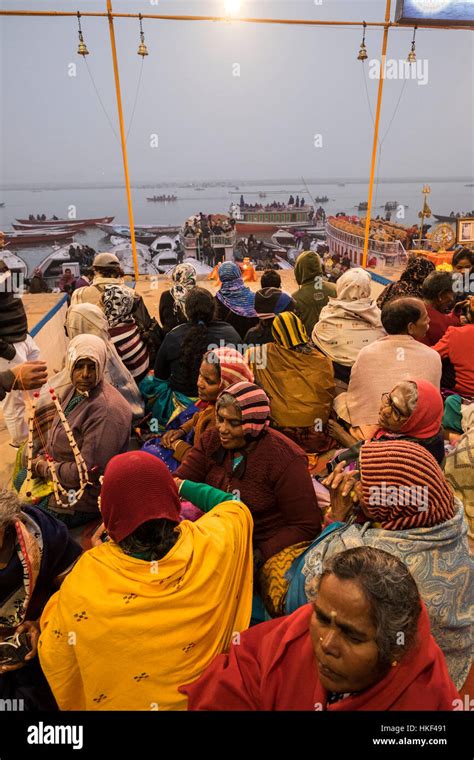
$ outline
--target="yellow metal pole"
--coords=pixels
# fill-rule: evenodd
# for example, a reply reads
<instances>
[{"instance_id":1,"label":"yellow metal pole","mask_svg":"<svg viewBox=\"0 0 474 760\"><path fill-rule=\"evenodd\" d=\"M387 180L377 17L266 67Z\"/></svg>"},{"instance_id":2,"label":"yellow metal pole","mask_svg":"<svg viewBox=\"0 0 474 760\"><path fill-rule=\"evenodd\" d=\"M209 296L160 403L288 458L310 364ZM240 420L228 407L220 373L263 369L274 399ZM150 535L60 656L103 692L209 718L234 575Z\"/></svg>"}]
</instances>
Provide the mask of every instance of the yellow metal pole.
<instances>
[{"instance_id":1,"label":"yellow metal pole","mask_svg":"<svg viewBox=\"0 0 474 760\"><path fill-rule=\"evenodd\" d=\"M376 113L374 129L373 146L372 153L369 188L367 213L365 229L363 259L362 264L363 268L367 268L367 262L370 228L374 181L376 162L380 116L383 90L384 80L384 75L390 18L391 6L391 0L387 0L386 6L385 23L383 36L380 75L378 90Z\"/></svg>"},{"instance_id":2,"label":"yellow metal pole","mask_svg":"<svg viewBox=\"0 0 474 760\"><path fill-rule=\"evenodd\" d=\"M139 278L139 273L136 246L134 220L130 183L125 132L124 126L120 84L113 18L112 13L112 5L111 0L107 0L107 4L109 27L111 46L113 61L116 92L117 103L121 140L124 171L130 228L135 277L136 282Z\"/></svg>"}]
</instances>

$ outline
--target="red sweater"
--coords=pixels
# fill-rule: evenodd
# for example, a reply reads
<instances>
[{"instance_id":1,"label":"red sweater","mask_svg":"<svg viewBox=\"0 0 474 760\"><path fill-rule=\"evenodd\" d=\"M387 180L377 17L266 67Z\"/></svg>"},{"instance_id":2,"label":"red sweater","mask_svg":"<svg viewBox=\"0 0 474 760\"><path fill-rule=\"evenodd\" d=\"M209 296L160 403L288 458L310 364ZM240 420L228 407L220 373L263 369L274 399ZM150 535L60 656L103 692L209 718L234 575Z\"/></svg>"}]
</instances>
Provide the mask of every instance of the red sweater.
<instances>
[{"instance_id":1,"label":"red sweater","mask_svg":"<svg viewBox=\"0 0 474 760\"><path fill-rule=\"evenodd\" d=\"M451 326L461 326L460 318L452 312L447 314L439 311L429 304L425 302L426 307L430 321L428 330L424 338L420 339L420 342L428 346L432 347L442 338L446 331Z\"/></svg>"},{"instance_id":2,"label":"red sweater","mask_svg":"<svg viewBox=\"0 0 474 760\"><path fill-rule=\"evenodd\" d=\"M307 468L307 459L301 448L277 431L268 429L247 457L244 476L240 479L232 472L231 452L226 451L222 464L215 461L223 451L217 429L212 429L201 436L197 445L191 449L175 474L180 478L198 482L203 482L227 492L240 491L239 498L250 508L254 521L254 547L261 551L265 560L287 547L300 542L313 540L321 532L321 516L311 478Z\"/></svg>"},{"instance_id":3,"label":"red sweater","mask_svg":"<svg viewBox=\"0 0 474 760\"><path fill-rule=\"evenodd\" d=\"M461 395L474 398L474 324L467 324L460 327L449 327L444 335L433 347L439 354L442 359L447 358L450 360L454 368L456 377L455 390Z\"/></svg>"}]
</instances>

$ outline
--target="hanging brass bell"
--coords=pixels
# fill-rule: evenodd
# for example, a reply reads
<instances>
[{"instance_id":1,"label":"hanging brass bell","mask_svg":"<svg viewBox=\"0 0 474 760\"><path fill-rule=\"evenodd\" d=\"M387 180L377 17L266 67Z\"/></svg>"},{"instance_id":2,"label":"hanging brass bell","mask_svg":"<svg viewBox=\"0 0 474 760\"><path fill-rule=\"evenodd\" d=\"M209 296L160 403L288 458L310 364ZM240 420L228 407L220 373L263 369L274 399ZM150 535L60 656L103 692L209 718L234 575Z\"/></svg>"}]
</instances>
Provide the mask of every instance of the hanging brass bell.
<instances>
[{"instance_id":1,"label":"hanging brass bell","mask_svg":"<svg viewBox=\"0 0 474 760\"><path fill-rule=\"evenodd\" d=\"M142 41L141 41L138 49L137 54L143 57L147 56L149 54L147 48L146 44Z\"/></svg>"},{"instance_id":2,"label":"hanging brass bell","mask_svg":"<svg viewBox=\"0 0 474 760\"><path fill-rule=\"evenodd\" d=\"M80 35L80 39L78 47L77 54L84 56L89 55L89 52L86 45L83 40L82 35Z\"/></svg>"},{"instance_id":3,"label":"hanging brass bell","mask_svg":"<svg viewBox=\"0 0 474 760\"><path fill-rule=\"evenodd\" d=\"M415 46L413 46L407 57L407 62L411 64L416 62L416 53L414 47Z\"/></svg>"},{"instance_id":4,"label":"hanging brass bell","mask_svg":"<svg viewBox=\"0 0 474 760\"><path fill-rule=\"evenodd\" d=\"M362 42L360 46L360 49L357 58L357 60L363 61L367 59L368 57L366 47L364 42Z\"/></svg>"}]
</instances>

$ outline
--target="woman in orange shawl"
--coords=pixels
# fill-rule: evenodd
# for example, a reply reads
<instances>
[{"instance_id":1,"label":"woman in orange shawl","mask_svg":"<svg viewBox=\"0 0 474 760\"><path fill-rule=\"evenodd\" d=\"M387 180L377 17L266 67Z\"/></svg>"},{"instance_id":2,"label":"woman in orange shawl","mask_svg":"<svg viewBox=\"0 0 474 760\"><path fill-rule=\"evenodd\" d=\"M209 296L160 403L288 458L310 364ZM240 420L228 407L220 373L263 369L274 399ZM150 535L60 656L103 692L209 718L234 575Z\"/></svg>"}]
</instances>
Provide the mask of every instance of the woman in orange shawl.
<instances>
[{"instance_id":1,"label":"woman in orange shawl","mask_svg":"<svg viewBox=\"0 0 474 760\"><path fill-rule=\"evenodd\" d=\"M305 711L325 710L336 711L429 711L452 710L460 697L448 674L443 654L431 635L427 613L420 599L416 584L405 565L391 554L369 547L363 547L340 553L325 565L316 601L299 609L291 615L258 625L243 633L228 654L218 656L197 682L180 688L189 697L188 710Z\"/></svg>"},{"instance_id":2,"label":"woman in orange shawl","mask_svg":"<svg viewBox=\"0 0 474 760\"><path fill-rule=\"evenodd\" d=\"M251 540L253 521L248 508L230 495L202 484L180 483L180 494L208 513L195 522L179 521L180 504L177 487L169 471L159 459L143 452L127 452L112 459L106 468L101 493L101 509L105 527L111 540L94 547L82 556L57 594L51 598L42 615L39 653L41 666L61 710L183 710L188 700L177 691L180 684L195 680L220 652L227 650L234 636L249 625L251 611L253 570Z\"/></svg>"}]
</instances>

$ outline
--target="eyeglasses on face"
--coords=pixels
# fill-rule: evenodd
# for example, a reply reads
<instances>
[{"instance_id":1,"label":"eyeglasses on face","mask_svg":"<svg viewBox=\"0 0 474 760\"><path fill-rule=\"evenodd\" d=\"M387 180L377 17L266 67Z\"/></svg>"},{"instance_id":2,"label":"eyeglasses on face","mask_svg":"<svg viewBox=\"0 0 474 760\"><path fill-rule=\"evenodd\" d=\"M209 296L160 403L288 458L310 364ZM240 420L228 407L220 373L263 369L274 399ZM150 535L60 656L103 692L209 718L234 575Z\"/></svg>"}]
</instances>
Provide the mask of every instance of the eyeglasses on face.
<instances>
[{"instance_id":1,"label":"eyeglasses on face","mask_svg":"<svg viewBox=\"0 0 474 760\"><path fill-rule=\"evenodd\" d=\"M406 413L399 409L393 401L390 393L383 393L381 398L384 405L387 405L391 408L395 418L398 419L406 417Z\"/></svg>"}]
</instances>

